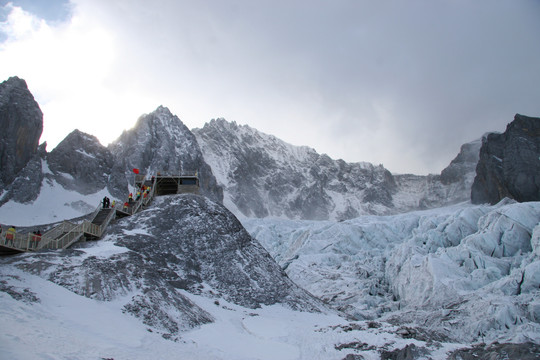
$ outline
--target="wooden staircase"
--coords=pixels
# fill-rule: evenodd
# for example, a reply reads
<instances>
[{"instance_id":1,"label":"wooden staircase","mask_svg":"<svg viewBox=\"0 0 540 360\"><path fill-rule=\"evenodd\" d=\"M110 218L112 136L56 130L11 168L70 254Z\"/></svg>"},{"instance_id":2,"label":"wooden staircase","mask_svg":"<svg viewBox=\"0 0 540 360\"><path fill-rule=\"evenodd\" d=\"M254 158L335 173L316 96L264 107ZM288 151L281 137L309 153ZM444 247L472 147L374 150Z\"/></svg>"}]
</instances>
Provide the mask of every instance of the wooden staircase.
<instances>
[{"instance_id":1,"label":"wooden staircase","mask_svg":"<svg viewBox=\"0 0 540 360\"><path fill-rule=\"evenodd\" d=\"M140 188L144 185L151 188L149 192L132 202L126 207L122 204L117 204L113 207L103 209L100 204L88 218L92 219L76 223L65 221L46 232L38 238L32 233L8 235L6 226L0 235L0 255L4 255L46 249L65 249L79 241L96 240L101 238L110 222L116 218L134 215L150 203L155 196L162 195L199 192L199 185L198 172L191 175L168 175L164 176L158 175L149 180L146 175L138 175L135 179L135 185Z\"/></svg>"},{"instance_id":2,"label":"wooden staircase","mask_svg":"<svg viewBox=\"0 0 540 360\"><path fill-rule=\"evenodd\" d=\"M106 208L102 208L101 203L89 217L90 221L86 220L80 223L75 223L68 221L64 221L50 230L41 235L38 242L36 237L33 233L22 234L17 233L12 236L8 235L7 228L3 228L0 237L0 255L5 255L18 253L28 251L33 251L45 249L66 249L78 241L95 240L100 239L111 221L117 217L129 216L134 214L141 210L150 203L155 193L153 186L146 197L141 196L139 200L132 203L127 209L123 207L123 204L116 204L115 207Z\"/></svg>"}]
</instances>

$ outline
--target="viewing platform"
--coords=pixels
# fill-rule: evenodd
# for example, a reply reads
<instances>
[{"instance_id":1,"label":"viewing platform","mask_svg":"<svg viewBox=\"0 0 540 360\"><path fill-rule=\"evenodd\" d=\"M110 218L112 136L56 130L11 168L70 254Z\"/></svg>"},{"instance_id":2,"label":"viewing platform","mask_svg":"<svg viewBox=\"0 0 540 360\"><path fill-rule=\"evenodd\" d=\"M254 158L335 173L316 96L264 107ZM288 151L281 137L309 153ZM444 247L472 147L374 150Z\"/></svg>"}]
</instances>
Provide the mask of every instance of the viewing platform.
<instances>
[{"instance_id":1,"label":"viewing platform","mask_svg":"<svg viewBox=\"0 0 540 360\"><path fill-rule=\"evenodd\" d=\"M64 221L40 235L32 233L19 233L7 226L2 226L2 231L0 235L0 255L7 255L30 251L37 251L45 249L66 249L78 241L97 240L101 238L110 222L115 219L133 215L147 207L155 196L188 193L199 194L199 183L198 172L186 175L160 175L150 176L136 174L134 184L138 192L134 197L130 197L123 203L116 202L113 206L103 207L101 203L92 214L89 214L88 219L78 223Z\"/></svg>"}]
</instances>

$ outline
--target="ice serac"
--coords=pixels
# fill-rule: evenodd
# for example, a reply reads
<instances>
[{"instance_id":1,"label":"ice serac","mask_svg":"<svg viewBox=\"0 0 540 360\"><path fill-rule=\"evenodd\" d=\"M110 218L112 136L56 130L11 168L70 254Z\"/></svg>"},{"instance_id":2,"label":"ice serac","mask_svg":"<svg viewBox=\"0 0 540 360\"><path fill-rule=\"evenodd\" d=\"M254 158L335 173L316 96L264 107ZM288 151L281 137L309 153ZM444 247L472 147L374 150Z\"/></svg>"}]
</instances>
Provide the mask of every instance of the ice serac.
<instances>
[{"instance_id":1,"label":"ice serac","mask_svg":"<svg viewBox=\"0 0 540 360\"><path fill-rule=\"evenodd\" d=\"M80 248L59 252L38 253L27 256L13 257L7 261L21 269L38 275L83 296L102 301L125 301L124 309L164 336L174 338L182 331L213 321L213 317L189 300L186 293L205 295L215 300L218 305L221 299L249 308L280 303L299 310L317 312L324 310L324 305L292 282L259 243L250 236L235 217L223 206L204 197L191 194L158 197L151 208L111 225L106 238L97 243L82 244Z\"/></svg>"},{"instance_id":2,"label":"ice serac","mask_svg":"<svg viewBox=\"0 0 540 360\"><path fill-rule=\"evenodd\" d=\"M262 133L248 126L241 126L223 119L209 121L202 129L194 129L206 161L211 165L220 185L224 187L224 203L237 215L247 217L275 217L312 220L344 220L367 214L392 214L422 208L430 208L469 200L479 142L464 145L460 154L444 172L441 176L393 175L381 165L376 166L369 163L348 163L342 160L335 160L310 148L290 145L273 136Z\"/></svg>"},{"instance_id":3,"label":"ice serac","mask_svg":"<svg viewBox=\"0 0 540 360\"><path fill-rule=\"evenodd\" d=\"M457 205L450 207L390 216L365 216L342 222L298 221L271 219L245 219L243 223L253 236L259 240L296 283L324 301L358 318L385 320L395 324L413 326L431 333L432 338L449 339L459 342L493 341L522 343L529 342L540 343L540 202L520 203L507 199L496 205Z\"/></svg>"},{"instance_id":4,"label":"ice serac","mask_svg":"<svg viewBox=\"0 0 540 360\"><path fill-rule=\"evenodd\" d=\"M494 204L506 197L522 202L540 200L540 118L528 117L520 114L516 114L513 121L507 125L505 133L491 133L484 137L480 152L480 156L471 193L471 202L476 203L489 203Z\"/></svg>"},{"instance_id":5,"label":"ice serac","mask_svg":"<svg viewBox=\"0 0 540 360\"><path fill-rule=\"evenodd\" d=\"M200 150L197 140L193 134L182 122L179 118L171 113L167 107L159 106L154 112L140 117L133 128L123 132L119 138L108 147L114 156L114 168L111 182L115 184L133 183L133 168L138 168L142 174L154 174L158 173L174 175L180 175L198 172L200 181L200 193L216 201L222 201L223 197L222 189L218 186L211 169L205 161Z\"/></svg>"},{"instance_id":6,"label":"ice serac","mask_svg":"<svg viewBox=\"0 0 540 360\"><path fill-rule=\"evenodd\" d=\"M112 155L107 148L101 145L96 137L82 132L78 130L74 130L48 154L47 158L49 168L53 174L52 177L66 189L73 190L85 195L97 192L108 186L108 180L113 164L113 159Z\"/></svg>"},{"instance_id":7,"label":"ice serac","mask_svg":"<svg viewBox=\"0 0 540 360\"><path fill-rule=\"evenodd\" d=\"M43 116L39 106L30 92L25 81L17 77L12 77L0 84L0 130L0 174L0 190L2 190L10 184L35 156L38 152L38 144L43 128Z\"/></svg>"}]
</instances>

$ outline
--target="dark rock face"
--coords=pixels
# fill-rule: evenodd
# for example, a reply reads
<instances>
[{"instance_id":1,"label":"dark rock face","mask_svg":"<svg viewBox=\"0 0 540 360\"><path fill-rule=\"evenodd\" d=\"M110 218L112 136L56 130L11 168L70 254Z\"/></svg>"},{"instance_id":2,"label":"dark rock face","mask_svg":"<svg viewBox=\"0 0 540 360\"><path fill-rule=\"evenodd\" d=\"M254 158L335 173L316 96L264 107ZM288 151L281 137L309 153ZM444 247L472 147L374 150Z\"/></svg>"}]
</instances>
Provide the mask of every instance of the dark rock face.
<instances>
[{"instance_id":1,"label":"dark rock face","mask_svg":"<svg viewBox=\"0 0 540 360\"><path fill-rule=\"evenodd\" d=\"M0 84L0 130L0 174L0 190L2 190L14 180L18 173L22 170L38 151L38 144L43 128L43 116L41 110L28 89L25 81L16 77L12 77Z\"/></svg>"},{"instance_id":2,"label":"dark rock face","mask_svg":"<svg viewBox=\"0 0 540 360\"><path fill-rule=\"evenodd\" d=\"M38 196L40 192L42 183L44 176L42 169L42 162L46 156L46 150L45 152L46 142L38 147L38 151L33 156L27 163L25 167L19 172L17 177L6 187L6 194L0 202L0 205L5 203L10 200L13 200L20 203L26 203L34 201Z\"/></svg>"},{"instance_id":3,"label":"dark rock face","mask_svg":"<svg viewBox=\"0 0 540 360\"><path fill-rule=\"evenodd\" d=\"M65 188L76 191L82 194L89 194L94 193L104 188L108 185L108 179L112 169L113 163L113 159L112 155L107 148L101 145L96 137L83 133L78 130L74 130L53 150L48 155L48 164L51 171L53 172L55 180ZM125 195L128 186L124 186L123 194Z\"/></svg>"},{"instance_id":4,"label":"dark rock face","mask_svg":"<svg viewBox=\"0 0 540 360\"><path fill-rule=\"evenodd\" d=\"M143 226L149 234L145 236L135 235L125 235L118 239L117 245L124 246L137 253L144 254L146 261L161 269L168 269L173 271L161 273L170 285L196 293L200 292L201 283L208 284L219 296L239 305L254 308L264 304L286 303L293 308L312 311L317 309L319 305L313 298L294 284L260 244L250 236L237 219L226 208L204 197L190 194L164 197L161 203L151 210L129 219L121 224L124 232Z\"/></svg>"},{"instance_id":5,"label":"dark rock face","mask_svg":"<svg viewBox=\"0 0 540 360\"><path fill-rule=\"evenodd\" d=\"M321 303L293 283L258 242L251 237L232 214L221 205L201 196L185 194L156 198L154 206L134 216L120 220L109 227L107 238L96 244L86 243L79 248L58 252L46 252L17 256L4 260L22 269L43 277L76 293L96 300L109 301L125 297L127 302L123 308L166 337L175 337L179 332L212 321L212 317L182 294L183 291L225 300L250 308L279 303L304 311L320 311L325 309ZM96 250L106 241L113 241L120 251L104 255Z\"/></svg>"},{"instance_id":6,"label":"dark rock face","mask_svg":"<svg viewBox=\"0 0 540 360\"><path fill-rule=\"evenodd\" d=\"M522 202L527 201L540 201L540 118L533 118L517 114L514 119L507 127L505 132L501 134L491 133L484 137L480 153L480 158L476 171L476 177L473 184L471 194L471 201L476 204L485 203L495 204L506 197Z\"/></svg>"},{"instance_id":7,"label":"dark rock face","mask_svg":"<svg viewBox=\"0 0 540 360\"><path fill-rule=\"evenodd\" d=\"M133 129L124 132L109 148L114 157L114 169L111 181L116 184L133 182L132 168L140 169L142 174L153 174L158 173L176 175L194 173L198 170L200 182L200 193L220 203L223 199L222 189L218 186L211 169L204 160L196 138L177 116L170 113L169 109L161 106L153 112L140 118Z\"/></svg>"},{"instance_id":8,"label":"dark rock face","mask_svg":"<svg viewBox=\"0 0 540 360\"><path fill-rule=\"evenodd\" d=\"M451 353L448 358L450 360L465 360L488 359L509 359L532 360L540 358L540 346L536 344L528 342L529 343L515 344L510 343L500 344L496 343L489 345L480 345L470 348L457 350Z\"/></svg>"}]
</instances>

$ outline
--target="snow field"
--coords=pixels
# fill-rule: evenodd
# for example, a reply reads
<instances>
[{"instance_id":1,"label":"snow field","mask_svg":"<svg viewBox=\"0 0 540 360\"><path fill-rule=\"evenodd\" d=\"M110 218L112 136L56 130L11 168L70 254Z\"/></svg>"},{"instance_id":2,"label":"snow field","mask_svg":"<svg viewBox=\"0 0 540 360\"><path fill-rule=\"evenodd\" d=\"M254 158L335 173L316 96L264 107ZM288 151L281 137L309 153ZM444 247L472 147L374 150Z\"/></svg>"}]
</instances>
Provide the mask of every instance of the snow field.
<instances>
[{"instance_id":1,"label":"snow field","mask_svg":"<svg viewBox=\"0 0 540 360\"><path fill-rule=\"evenodd\" d=\"M71 359L78 360L112 358L116 360L139 359L235 359L240 360L265 359L341 359L350 353L361 353L365 359L380 359L380 354L375 348L395 349L413 343L419 346L426 346L422 341L402 339L394 334L397 328L388 324L375 330L361 324L353 330L345 330L349 322L335 314L308 313L293 311L279 305L270 306L257 309L247 309L224 301L195 295L182 291L180 292L215 317L215 322L184 333L177 342L164 339L156 333L152 332L137 319L122 312L122 307L130 296L120 298L110 302L103 302L85 298L41 278L21 271L10 266L6 266L1 269L2 283L8 288L27 297L24 301L16 300L6 292L0 292L2 327L0 333L1 359ZM336 346L355 342L365 344L365 350L342 349L337 351ZM457 346L452 344L442 344L441 354Z\"/></svg>"}]
</instances>

